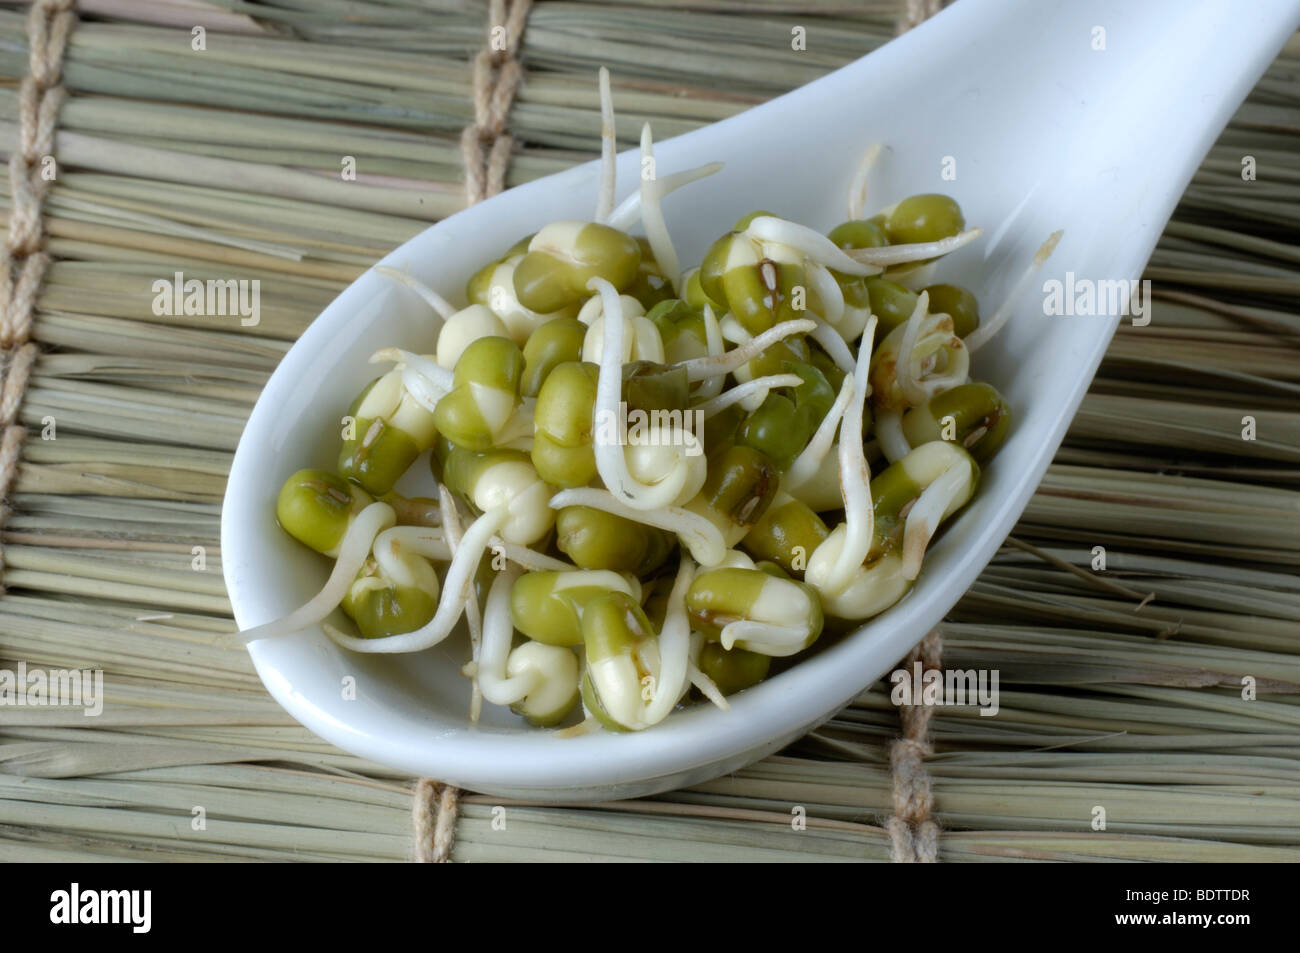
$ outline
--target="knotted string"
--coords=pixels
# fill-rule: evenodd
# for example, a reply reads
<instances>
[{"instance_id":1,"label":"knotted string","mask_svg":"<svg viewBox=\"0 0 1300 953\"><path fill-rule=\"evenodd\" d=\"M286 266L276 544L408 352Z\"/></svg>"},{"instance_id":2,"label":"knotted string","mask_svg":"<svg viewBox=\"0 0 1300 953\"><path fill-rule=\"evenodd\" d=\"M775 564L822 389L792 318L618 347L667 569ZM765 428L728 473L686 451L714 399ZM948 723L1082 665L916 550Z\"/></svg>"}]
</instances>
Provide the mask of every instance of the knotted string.
<instances>
[{"instance_id":1,"label":"knotted string","mask_svg":"<svg viewBox=\"0 0 1300 953\"><path fill-rule=\"evenodd\" d=\"M39 350L30 337L37 295L50 260L44 250L43 203L57 167L53 159L57 118L66 94L60 84L63 58L69 34L76 22L75 0L35 0L26 20L29 51L29 71L19 89L19 139L9 159L10 203L7 234L0 256L0 371L4 375L0 390L0 529L10 512L9 494L15 483L26 431L18 422L23 395ZM4 554L0 544L0 594L3 590Z\"/></svg>"},{"instance_id":2,"label":"knotted string","mask_svg":"<svg viewBox=\"0 0 1300 953\"><path fill-rule=\"evenodd\" d=\"M460 792L458 788L428 779L419 779L416 784L413 810L417 863L439 863L450 862L458 813Z\"/></svg>"},{"instance_id":3,"label":"knotted string","mask_svg":"<svg viewBox=\"0 0 1300 953\"><path fill-rule=\"evenodd\" d=\"M927 736L933 709L915 697L912 704L902 705L900 711L904 735L891 744L890 752L893 781L894 815L885 824L892 841L891 858L893 862L934 863L937 859L938 826L931 817L933 802L931 780L923 760L933 752ZM942 641L940 631L935 628L908 656L904 664L910 679L917 661L922 662L923 672L940 668Z\"/></svg>"},{"instance_id":4,"label":"knotted string","mask_svg":"<svg viewBox=\"0 0 1300 953\"><path fill-rule=\"evenodd\" d=\"M488 43L474 58L472 66L472 86L474 121L464 129L461 138L462 159L465 170L467 201L472 205L503 190L514 140L507 130L509 113L523 76L523 68L517 57L531 0L491 0Z\"/></svg>"}]
</instances>

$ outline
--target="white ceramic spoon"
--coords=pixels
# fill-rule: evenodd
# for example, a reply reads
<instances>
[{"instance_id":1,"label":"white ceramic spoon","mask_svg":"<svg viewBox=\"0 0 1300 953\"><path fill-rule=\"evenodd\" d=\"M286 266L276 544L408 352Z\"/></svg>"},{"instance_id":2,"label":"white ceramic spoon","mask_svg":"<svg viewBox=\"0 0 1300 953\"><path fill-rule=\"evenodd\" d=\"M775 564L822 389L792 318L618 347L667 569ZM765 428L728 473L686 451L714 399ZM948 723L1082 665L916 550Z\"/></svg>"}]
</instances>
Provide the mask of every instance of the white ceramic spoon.
<instances>
[{"instance_id":1,"label":"white ceramic spoon","mask_svg":"<svg viewBox=\"0 0 1300 953\"><path fill-rule=\"evenodd\" d=\"M930 551L911 595L851 636L733 699L730 713L700 704L645 732L557 739L498 709L475 728L467 723L469 682L457 673L467 651L462 638L416 656L356 656L336 647L317 629L251 646L253 661L271 693L303 724L340 747L383 764L484 792L554 800L639 796L713 778L773 752L828 718L889 669L954 605L1011 530L1048 465L1117 325L1116 317L1045 317L1041 282L1049 278L1130 279L1138 277L1179 196L1220 130L1300 21L1298 0L1258 0L1246 7L1217 0L1071 1L963 0L869 57L764 106L656 147L659 175L720 159L725 170L666 199L664 211L684 262L698 262L709 242L745 213L760 207L824 230L844 219L847 185L867 145L888 143L871 181L869 209L917 192L951 193L986 235L945 262L943 277L975 288L988 314L1044 238L1063 227L1066 236L1002 333L976 356L975 376L996 384L1015 412L1014 432L984 476L976 499ZM410 292L368 271L324 311L286 356L253 411L234 459L223 510L222 562L236 620L242 629L282 616L319 588L327 566L274 525L274 504L281 482L297 468L334 466L340 419L358 389L378 371L365 360L381 345L430 350L428 310ZM460 302L467 276L521 237L552 220L593 215L599 167L589 164L508 192L435 225L384 259ZM637 185L638 155L619 158L619 199ZM343 688L354 677L354 701Z\"/></svg>"}]
</instances>

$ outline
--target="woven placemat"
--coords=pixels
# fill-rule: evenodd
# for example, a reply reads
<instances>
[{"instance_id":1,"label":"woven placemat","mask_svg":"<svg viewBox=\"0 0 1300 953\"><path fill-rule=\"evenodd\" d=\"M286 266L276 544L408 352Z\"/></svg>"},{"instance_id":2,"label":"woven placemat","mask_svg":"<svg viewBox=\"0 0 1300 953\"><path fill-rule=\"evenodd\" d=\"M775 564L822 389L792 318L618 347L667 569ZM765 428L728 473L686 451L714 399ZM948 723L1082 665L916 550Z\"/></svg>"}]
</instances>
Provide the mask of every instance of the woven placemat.
<instances>
[{"instance_id":1,"label":"woven placemat","mask_svg":"<svg viewBox=\"0 0 1300 953\"><path fill-rule=\"evenodd\" d=\"M268 2L261 17L163 3L83 9L57 70L31 64L49 61L49 19L0 8L0 142L10 159L4 444L16 458L6 500L0 670L101 672L103 713L40 706L0 707L0 852L15 859L738 859L1299 859L1296 586L1300 414L1296 414L1300 203L1300 66L1284 53L1207 158L1149 266L1158 309L1149 327L1123 326L1057 460L1001 554L934 638L901 665L1000 673L999 714L920 706L900 713L884 683L792 749L735 775L659 798L596 806L544 807L464 794L403 777L335 750L291 721L262 689L243 651L218 643L232 625L221 579L218 508L232 451L260 386L294 338L352 277L429 222L489 193L590 158L600 131L593 68L612 67L622 146L648 117L662 137L696 127L801 84L885 42L929 5L762 5L741 17L727 5L514 3L419 11L375 3L323 3L313 16ZM182 277L260 281L257 317L166 314L152 283ZM33 209L43 221L48 268L31 236ZM41 263L23 285L23 260Z\"/></svg>"}]
</instances>

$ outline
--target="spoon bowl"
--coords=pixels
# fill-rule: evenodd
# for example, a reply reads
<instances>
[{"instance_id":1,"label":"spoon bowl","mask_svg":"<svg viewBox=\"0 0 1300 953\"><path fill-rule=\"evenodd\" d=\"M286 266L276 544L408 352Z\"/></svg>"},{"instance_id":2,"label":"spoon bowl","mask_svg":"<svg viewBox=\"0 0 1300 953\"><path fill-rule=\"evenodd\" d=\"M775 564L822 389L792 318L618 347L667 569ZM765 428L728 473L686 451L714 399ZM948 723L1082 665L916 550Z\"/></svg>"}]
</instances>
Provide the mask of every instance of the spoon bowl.
<instances>
[{"instance_id":1,"label":"spoon bowl","mask_svg":"<svg viewBox=\"0 0 1300 953\"><path fill-rule=\"evenodd\" d=\"M710 241L757 207L825 231L844 219L849 183L867 146L878 141L888 145L871 174L868 210L921 191L950 193L984 236L945 260L939 278L971 287L991 314L1049 233L1064 228L1064 237L1000 334L976 355L972 376L995 384L1016 416L1010 438L983 475L976 497L929 550L917 585L900 603L792 668L732 698L731 712L695 705L645 732L558 738L488 705L478 726L468 724L469 682L459 672L469 653L463 637L411 656L355 655L332 644L318 628L251 644L249 653L271 694L304 725L344 750L405 772L496 795L563 802L640 796L707 780L764 757L822 723L885 673L948 612L997 550L1035 491L1121 318L1116 314L1045 315L1043 282L1136 280L1187 182L1222 127L1300 21L1295 0L1259 0L1248 17L1222 3L1152 0L1141 4L963 0L907 35L817 82L726 121L655 145L660 175L720 159L723 171L664 199L664 213L684 263L699 262ZM353 396L377 371L366 359L382 345L429 352L431 313L413 293L368 270L329 306L295 344L269 381L246 426L230 474L222 521L223 566L235 618L242 629L283 616L320 588L329 566L275 525L275 495L285 478L303 466L333 469L341 420ZM600 168L592 163L506 192L436 224L387 256L381 263L407 271L453 301L463 301L464 282L477 268L549 221L592 217ZM638 181L640 155L631 151L618 157L619 199Z\"/></svg>"}]
</instances>

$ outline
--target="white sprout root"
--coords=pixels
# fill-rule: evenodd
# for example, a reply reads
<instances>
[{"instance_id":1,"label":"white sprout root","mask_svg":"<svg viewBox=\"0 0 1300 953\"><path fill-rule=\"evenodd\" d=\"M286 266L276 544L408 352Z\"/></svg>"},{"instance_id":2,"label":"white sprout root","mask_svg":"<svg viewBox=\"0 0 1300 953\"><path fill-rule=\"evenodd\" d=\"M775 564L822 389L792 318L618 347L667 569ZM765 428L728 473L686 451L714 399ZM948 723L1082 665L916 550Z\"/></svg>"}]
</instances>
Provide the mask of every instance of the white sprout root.
<instances>
[{"instance_id":1,"label":"white sprout root","mask_svg":"<svg viewBox=\"0 0 1300 953\"><path fill-rule=\"evenodd\" d=\"M416 553L429 559L445 562L450 560L453 554L441 527L399 525L384 531L375 541L374 550L377 561L384 547L399 547ZM506 560L530 571L571 571L576 568L573 564L526 547L503 540L499 535L493 535L490 540L490 547L501 552ZM387 568L381 559L381 566Z\"/></svg>"},{"instance_id":2,"label":"white sprout root","mask_svg":"<svg viewBox=\"0 0 1300 953\"><path fill-rule=\"evenodd\" d=\"M833 445L835 432L855 392L855 379L850 373L845 375L840 390L831 408L819 425L811 440L798 455L782 478L781 485L786 492L792 492L814 477L820 469L823 461Z\"/></svg>"},{"instance_id":3,"label":"white sprout root","mask_svg":"<svg viewBox=\"0 0 1300 953\"><path fill-rule=\"evenodd\" d=\"M878 445L886 458L891 463L896 462L911 452L912 448L902 429L902 413L896 409L879 409L876 414L875 427Z\"/></svg>"},{"instance_id":4,"label":"white sprout root","mask_svg":"<svg viewBox=\"0 0 1300 953\"><path fill-rule=\"evenodd\" d=\"M992 339L1010 318L1012 309L1027 285L1037 271L1053 253L1063 234L1063 230L1057 230L1039 247L1029 265L1017 280L999 308L987 322L978 327L964 339L967 350L972 353Z\"/></svg>"},{"instance_id":5,"label":"white sprout root","mask_svg":"<svg viewBox=\"0 0 1300 953\"><path fill-rule=\"evenodd\" d=\"M671 174L658 180L658 192L660 199L682 187L712 175L724 168L724 162L713 162ZM614 211L607 222L610 226L625 231L629 230L637 221L641 220L642 196L639 190L629 195Z\"/></svg>"},{"instance_id":6,"label":"white sprout root","mask_svg":"<svg viewBox=\"0 0 1300 953\"><path fill-rule=\"evenodd\" d=\"M826 581L826 589L837 593L847 587L869 552L874 534L874 514L870 490L870 474L861 437L865 401L871 392L867 380L876 321L874 314L868 321L861 340L854 377L854 394L844 413L838 445L839 476L845 511L845 542Z\"/></svg>"},{"instance_id":7,"label":"white sprout root","mask_svg":"<svg viewBox=\"0 0 1300 953\"><path fill-rule=\"evenodd\" d=\"M573 564L520 545L504 541L499 536L493 535L490 541L491 547L500 551L506 559L530 571L574 571L577 567Z\"/></svg>"},{"instance_id":8,"label":"white sprout root","mask_svg":"<svg viewBox=\"0 0 1300 953\"><path fill-rule=\"evenodd\" d=\"M705 329L707 355L711 359L719 359L725 352L725 345L720 325L710 305L706 303L703 310L703 321ZM726 373L706 376L699 385L695 392L698 397L708 399L718 396L724 388Z\"/></svg>"},{"instance_id":9,"label":"white sprout root","mask_svg":"<svg viewBox=\"0 0 1300 953\"><path fill-rule=\"evenodd\" d=\"M982 234L982 228L975 227L950 237L931 242L904 244L848 250L844 253L854 261L884 268L944 256L972 242Z\"/></svg>"},{"instance_id":10,"label":"white sprout root","mask_svg":"<svg viewBox=\"0 0 1300 953\"><path fill-rule=\"evenodd\" d=\"M411 571L408 564L403 558L404 553L414 554L428 560L448 561L453 556L440 528L398 525L390 528L379 534L373 543L372 554L381 571L396 584L425 588ZM437 580L434 575L429 596L436 598L439 592Z\"/></svg>"},{"instance_id":11,"label":"white sprout root","mask_svg":"<svg viewBox=\"0 0 1300 953\"><path fill-rule=\"evenodd\" d=\"M593 443L598 472L603 482L622 503L636 510L649 510L670 506L683 491L692 472L686 461L681 460L671 473L655 484L645 484L635 478L628 468L622 441L604 439L598 436ZM595 276L587 286L601 295L605 312L604 329L597 382L597 395L594 420L618 420L622 391L622 359L625 325L618 291L607 281ZM683 431L683 438L694 436Z\"/></svg>"},{"instance_id":12,"label":"white sprout root","mask_svg":"<svg viewBox=\"0 0 1300 953\"><path fill-rule=\"evenodd\" d=\"M942 313L931 315L928 311L928 293L923 291L918 297L917 305L904 327L895 361L895 381L904 400L911 406L921 406L931 397L964 383L969 379L970 354L964 343L954 332L951 317ZM933 368L942 355L945 365L940 369Z\"/></svg>"},{"instance_id":13,"label":"white sprout root","mask_svg":"<svg viewBox=\"0 0 1300 953\"><path fill-rule=\"evenodd\" d=\"M970 478L969 472L958 464L946 470L926 488L916 500L907 515L904 528L902 566L904 578L910 581L915 580L919 574L923 558L929 542L952 503L965 491Z\"/></svg>"},{"instance_id":14,"label":"white sprout root","mask_svg":"<svg viewBox=\"0 0 1300 953\"><path fill-rule=\"evenodd\" d=\"M438 402L447 392L439 388L422 374L410 367L403 367L400 372L402 385L407 394L429 413L434 413Z\"/></svg>"},{"instance_id":15,"label":"white sprout root","mask_svg":"<svg viewBox=\"0 0 1300 953\"><path fill-rule=\"evenodd\" d=\"M809 335L819 344L840 370L850 375L854 373L855 363L852 352L841 334L831 325L820 319L816 319L818 324Z\"/></svg>"},{"instance_id":16,"label":"white sprout root","mask_svg":"<svg viewBox=\"0 0 1300 953\"><path fill-rule=\"evenodd\" d=\"M483 639L476 672L483 697L493 705L508 706L520 702L537 688L540 674L535 668L514 677L507 677L507 661L511 648L514 630L510 612L510 593L519 574L517 570L507 569L496 576L490 588L484 611L483 626Z\"/></svg>"},{"instance_id":17,"label":"white sprout root","mask_svg":"<svg viewBox=\"0 0 1300 953\"><path fill-rule=\"evenodd\" d=\"M913 312L907 321L899 346L895 372L896 381L903 396L910 405L917 406L923 404L927 398L916 376L912 372L913 361L912 355L915 350L921 327L928 315L928 292L922 291L919 295Z\"/></svg>"},{"instance_id":18,"label":"white sprout root","mask_svg":"<svg viewBox=\"0 0 1300 953\"><path fill-rule=\"evenodd\" d=\"M848 275L861 276L878 275L882 269L873 263L863 262L852 257L819 232L806 226L772 216L759 216L752 221L745 231L745 236L762 243L783 245L802 253L808 260Z\"/></svg>"},{"instance_id":19,"label":"white sprout root","mask_svg":"<svg viewBox=\"0 0 1300 953\"><path fill-rule=\"evenodd\" d=\"M733 372L755 358L760 356L774 343L795 334L808 334L815 330L817 323L809 319L798 319L778 323L735 348L717 355L687 360L673 366L686 369L688 381L702 381L718 375L724 376Z\"/></svg>"},{"instance_id":20,"label":"white sprout root","mask_svg":"<svg viewBox=\"0 0 1300 953\"><path fill-rule=\"evenodd\" d=\"M599 71L599 88L601 111L601 137L602 147L600 185L594 221L602 223L607 221L613 209L616 185L616 163L615 159L616 137L616 129L609 70L602 66Z\"/></svg>"},{"instance_id":21,"label":"white sprout root","mask_svg":"<svg viewBox=\"0 0 1300 953\"><path fill-rule=\"evenodd\" d=\"M395 347L386 347L373 352L367 363L391 362L426 379L433 393L438 395L437 400L454 388L454 373L433 360L418 354ZM407 385L408 375L403 373L403 385Z\"/></svg>"},{"instance_id":22,"label":"white sprout root","mask_svg":"<svg viewBox=\"0 0 1300 953\"><path fill-rule=\"evenodd\" d=\"M862 218L864 213L866 197L866 188L870 173L883 148L882 143L875 143L867 148L849 186L847 207L849 220L858 220Z\"/></svg>"},{"instance_id":23,"label":"white sprout root","mask_svg":"<svg viewBox=\"0 0 1300 953\"><path fill-rule=\"evenodd\" d=\"M750 341L753 337L732 314L726 313L718 323L723 340L735 344L740 344Z\"/></svg>"},{"instance_id":24,"label":"white sprout root","mask_svg":"<svg viewBox=\"0 0 1300 953\"><path fill-rule=\"evenodd\" d=\"M465 613L471 648L471 661L468 667L471 680L471 694L469 720L471 724L477 724L481 715L482 695L478 674L482 636L482 621L478 602L471 584L465 600ZM464 537L460 511L455 498L447 486L440 481L438 485L440 510L443 515L443 527L447 544L453 561Z\"/></svg>"},{"instance_id":25,"label":"white sprout root","mask_svg":"<svg viewBox=\"0 0 1300 953\"><path fill-rule=\"evenodd\" d=\"M680 262L664 219L660 200L663 193L654 170L653 143L650 124L644 123L641 134L641 217L647 239L659 267L670 283L675 295L680 293Z\"/></svg>"},{"instance_id":26,"label":"white sprout root","mask_svg":"<svg viewBox=\"0 0 1300 953\"><path fill-rule=\"evenodd\" d=\"M730 711L730 705L726 698L718 688L715 682L698 668L692 661L689 666L689 677L691 682L705 697L709 701L722 711Z\"/></svg>"},{"instance_id":27,"label":"white sprout root","mask_svg":"<svg viewBox=\"0 0 1300 953\"><path fill-rule=\"evenodd\" d=\"M753 379L739 384L720 395L695 405L692 409L700 412L705 419L735 404L755 397L760 405L771 389L782 387L797 387L803 383L803 379L796 374L778 374Z\"/></svg>"},{"instance_id":28,"label":"white sprout root","mask_svg":"<svg viewBox=\"0 0 1300 953\"><path fill-rule=\"evenodd\" d=\"M513 442L523 440L531 441L535 433L534 417L536 404L534 399L524 398L511 414L496 437L494 442L498 445L503 447Z\"/></svg>"},{"instance_id":29,"label":"white sprout root","mask_svg":"<svg viewBox=\"0 0 1300 953\"><path fill-rule=\"evenodd\" d=\"M739 642L744 641L748 645L767 649L771 654L784 656L792 654L799 649L808 638L808 631L804 629L745 619L739 619L725 625L720 632L720 641L724 649L730 650Z\"/></svg>"},{"instance_id":30,"label":"white sprout root","mask_svg":"<svg viewBox=\"0 0 1300 953\"><path fill-rule=\"evenodd\" d=\"M373 502L360 511L348 527L340 544L337 559L325 584L320 591L303 605L284 617L242 631L238 637L243 644L299 631L308 626L322 622L342 601L364 564L379 533L393 525L396 518L393 508L383 502Z\"/></svg>"},{"instance_id":31,"label":"white sprout root","mask_svg":"<svg viewBox=\"0 0 1300 953\"><path fill-rule=\"evenodd\" d=\"M670 714L685 690L689 679L691 640L690 626L685 606L686 594L694 575L694 565L689 556L683 555L668 601L668 610L659 637L660 672L655 685L653 698L643 714L643 720L647 726L657 724Z\"/></svg>"},{"instance_id":32,"label":"white sprout root","mask_svg":"<svg viewBox=\"0 0 1300 953\"><path fill-rule=\"evenodd\" d=\"M377 265L372 268L375 273L395 281L416 292L435 312L444 321L458 310L431 288L405 272L389 266Z\"/></svg>"},{"instance_id":33,"label":"white sprout root","mask_svg":"<svg viewBox=\"0 0 1300 953\"><path fill-rule=\"evenodd\" d=\"M693 558L702 565L712 567L723 561L727 552L726 543L717 527L706 518L681 507L671 506L649 511L635 509L622 503L608 491L595 488L573 488L561 491L551 498L549 505L557 510L570 506L586 506L675 533L686 547Z\"/></svg>"},{"instance_id":34,"label":"white sprout root","mask_svg":"<svg viewBox=\"0 0 1300 953\"><path fill-rule=\"evenodd\" d=\"M816 294L822 305L822 313L820 317L827 323L833 326L840 324L845 312L845 302L843 290L827 267L814 262L807 270L807 275L811 289Z\"/></svg>"},{"instance_id":35,"label":"white sprout root","mask_svg":"<svg viewBox=\"0 0 1300 953\"><path fill-rule=\"evenodd\" d=\"M445 577L438 605L433 618L423 627L412 632L375 639L358 638L343 633L331 626L325 627L332 640L343 647L363 654L394 654L420 651L439 644L449 636L470 598L473 579L480 559L491 538L509 518L508 508L500 507L483 513L469 526L457 547ZM444 513L444 523L450 514Z\"/></svg>"}]
</instances>

